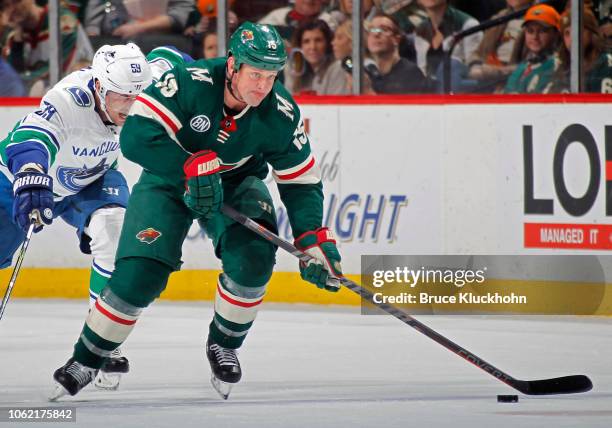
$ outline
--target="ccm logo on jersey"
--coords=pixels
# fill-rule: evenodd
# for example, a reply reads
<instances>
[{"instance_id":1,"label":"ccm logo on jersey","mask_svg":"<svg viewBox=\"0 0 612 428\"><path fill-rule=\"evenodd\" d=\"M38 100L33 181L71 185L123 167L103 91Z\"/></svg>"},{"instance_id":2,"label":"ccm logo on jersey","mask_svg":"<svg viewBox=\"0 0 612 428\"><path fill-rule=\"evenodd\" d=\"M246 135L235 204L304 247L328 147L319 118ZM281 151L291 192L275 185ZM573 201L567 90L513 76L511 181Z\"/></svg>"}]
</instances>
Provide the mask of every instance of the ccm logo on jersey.
<instances>
[{"instance_id":1,"label":"ccm logo on jersey","mask_svg":"<svg viewBox=\"0 0 612 428\"><path fill-rule=\"evenodd\" d=\"M14 193L18 189L24 186L33 185L41 185L45 186L50 187L51 183L50 184L50 179L48 176L38 175L31 175L27 176L21 177L15 180L13 187Z\"/></svg>"},{"instance_id":2,"label":"ccm logo on jersey","mask_svg":"<svg viewBox=\"0 0 612 428\"><path fill-rule=\"evenodd\" d=\"M209 118L205 115L199 115L194 117L193 117L190 122L190 126L194 131L202 133L207 131L210 129L211 123Z\"/></svg>"}]
</instances>

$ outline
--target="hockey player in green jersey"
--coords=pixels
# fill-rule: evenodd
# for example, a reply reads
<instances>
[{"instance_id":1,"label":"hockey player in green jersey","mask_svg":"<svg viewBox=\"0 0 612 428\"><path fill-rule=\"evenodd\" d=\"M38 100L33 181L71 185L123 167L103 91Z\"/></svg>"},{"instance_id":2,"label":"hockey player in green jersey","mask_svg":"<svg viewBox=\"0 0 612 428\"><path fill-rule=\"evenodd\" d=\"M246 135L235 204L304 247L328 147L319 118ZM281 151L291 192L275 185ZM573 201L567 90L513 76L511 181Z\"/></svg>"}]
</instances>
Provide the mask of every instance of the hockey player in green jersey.
<instances>
[{"instance_id":1,"label":"hockey player in green jersey","mask_svg":"<svg viewBox=\"0 0 612 428\"><path fill-rule=\"evenodd\" d=\"M322 225L323 194L319 168L313 157L298 106L276 78L287 60L283 40L273 27L246 22L231 37L227 57L180 65L167 72L136 99L121 134L121 150L126 157L143 167L143 173L133 189L121 235L114 273L90 313L70 359L53 374L57 385L52 400L68 393L74 395L90 382L106 356L125 341L142 312L165 289L170 273L180 268L182 244L194 219L199 221L211 239L223 270L217 284L214 315L206 344L206 354L211 365L213 386L225 399L242 374L236 353L253 323L273 270L276 247L221 214L219 210L224 202L276 232L277 224L272 199L264 182L270 166L288 215L297 247L314 256L319 262L300 266L302 278L330 291L337 291L339 284L334 278L342 275L336 243L330 231Z\"/></svg>"}]
</instances>

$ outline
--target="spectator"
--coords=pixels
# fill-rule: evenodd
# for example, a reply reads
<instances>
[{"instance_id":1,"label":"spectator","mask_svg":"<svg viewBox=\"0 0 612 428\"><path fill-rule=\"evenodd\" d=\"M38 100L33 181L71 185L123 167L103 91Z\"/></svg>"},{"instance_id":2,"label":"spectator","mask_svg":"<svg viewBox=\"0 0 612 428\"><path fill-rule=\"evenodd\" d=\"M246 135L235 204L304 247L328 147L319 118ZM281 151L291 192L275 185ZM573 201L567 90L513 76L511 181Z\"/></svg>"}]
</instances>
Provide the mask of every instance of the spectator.
<instances>
[{"instance_id":1,"label":"spectator","mask_svg":"<svg viewBox=\"0 0 612 428\"><path fill-rule=\"evenodd\" d=\"M288 41L293 40L293 34L299 25L307 21L318 19L325 21L333 31L337 26L337 24L329 13L323 11L323 0L296 0L293 6L282 7L271 11L258 22L262 24L274 25L283 38Z\"/></svg>"},{"instance_id":2,"label":"spectator","mask_svg":"<svg viewBox=\"0 0 612 428\"><path fill-rule=\"evenodd\" d=\"M402 35L398 24L390 15L378 14L372 20L368 26L368 31L366 40L368 50L376 65L376 70L369 72L372 88L375 93L388 93L399 94L420 93L426 91L426 80L423 74L415 64L399 55L399 46Z\"/></svg>"},{"instance_id":3,"label":"spectator","mask_svg":"<svg viewBox=\"0 0 612 428\"><path fill-rule=\"evenodd\" d=\"M585 92L602 93L612 93L612 53L605 51L603 38L596 17L588 7L583 8L583 67L585 74L585 82L584 86ZM545 91L552 93L570 91L570 73L571 25L571 11L566 11L561 16L560 30L563 40L555 56L555 70L552 81Z\"/></svg>"},{"instance_id":4,"label":"spectator","mask_svg":"<svg viewBox=\"0 0 612 428\"><path fill-rule=\"evenodd\" d=\"M343 69L347 72L345 76L346 86L348 93L352 93L352 76L351 72L352 68L352 27L352 20L346 20L341 24L339 25L335 33L332 42L333 53L336 60L339 61Z\"/></svg>"},{"instance_id":5,"label":"spectator","mask_svg":"<svg viewBox=\"0 0 612 428\"><path fill-rule=\"evenodd\" d=\"M332 45L334 56L337 60L342 61L348 57L352 57L352 23L350 20L346 20L341 24L340 24L336 30L332 41Z\"/></svg>"},{"instance_id":6,"label":"spectator","mask_svg":"<svg viewBox=\"0 0 612 428\"><path fill-rule=\"evenodd\" d=\"M2 0L2 6L3 20L11 25L10 29L6 32L2 42L3 55L12 67L19 73L30 96L42 96L48 87L49 59L50 45L47 7L38 6L34 0ZM61 4L60 8L62 64L62 72L66 73L76 70L85 63L89 63L93 57L93 50L75 15L65 6Z\"/></svg>"},{"instance_id":7,"label":"spectator","mask_svg":"<svg viewBox=\"0 0 612 428\"><path fill-rule=\"evenodd\" d=\"M339 5L338 9L333 11L330 13L334 21L340 24L348 20L351 20L353 8L353 0L339 0ZM362 1L362 7L363 15L366 21L370 21L373 16L375 15L376 11L373 0L356 0L358 1Z\"/></svg>"},{"instance_id":8,"label":"spectator","mask_svg":"<svg viewBox=\"0 0 612 428\"><path fill-rule=\"evenodd\" d=\"M545 4L539 4L532 7L526 12L523 26L525 34L525 46L528 52L526 60L520 63L517 68L510 76L504 89L504 93L542 93L551 81L554 68L554 62L553 53L558 43L559 38L560 16L554 8Z\"/></svg>"},{"instance_id":9,"label":"spectator","mask_svg":"<svg viewBox=\"0 0 612 428\"><path fill-rule=\"evenodd\" d=\"M139 45L145 53L159 45L174 45L184 52L190 50L190 40L180 36L186 27L187 20L195 5L194 0L168 0L165 10L161 10L161 3L153 1L141 0L113 0L109 1L101 0L89 0L86 11L85 29L90 37L95 37L92 42L96 46L104 44L119 44L132 41Z\"/></svg>"},{"instance_id":10,"label":"spectator","mask_svg":"<svg viewBox=\"0 0 612 428\"><path fill-rule=\"evenodd\" d=\"M469 61L469 77L478 81L480 89L492 93L496 88L501 89L509 76L516 68L516 62L512 62L512 54L514 47L522 32L523 16L486 30L482 40L476 51ZM507 7L492 17L492 19L511 14L529 5L533 0L506 0Z\"/></svg>"},{"instance_id":11,"label":"spectator","mask_svg":"<svg viewBox=\"0 0 612 428\"><path fill-rule=\"evenodd\" d=\"M207 59L214 58L218 56L218 40L217 31L214 26L207 31L203 33L202 38L202 58Z\"/></svg>"},{"instance_id":12,"label":"spectator","mask_svg":"<svg viewBox=\"0 0 612 428\"><path fill-rule=\"evenodd\" d=\"M192 56L197 59L202 58L212 58L218 56L217 41L217 15L216 0L199 0L197 3L197 9L192 17L191 25L184 31L184 35L190 37L193 45L191 52ZM233 33L238 26L238 17L234 11L228 9L227 14L228 33ZM228 4L233 5L235 1L229 1Z\"/></svg>"},{"instance_id":13,"label":"spectator","mask_svg":"<svg viewBox=\"0 0 612 428\"><path fill-rule=\"evenodd\" d=\"M0 81L3 83L0 86L0 97L23 97L27 95L26 90L20 77L13 67L4 60L4 58L0 57Z\"/></svg>"},{"instance_id":14,"label":"spectator","mask_svg":"<svg viewBox=\"0 0 612 428\"><path fill-rule=\"evenodd\" d=\"M217 13L217 0L197 0L197 9L192 12L195 14L195 24L185 29L184 34L188 36L192 36L211 31L212 27L216 25ZM232 33L238 26L238 18L236 14L233 10L228 10L228 33ZM228 4L231 9L235 1L230 0Z\"/></svg>"},{"instance_id":15,"label":"spectator","mask_svg":"<svg viewBox=\"0 0 612 428\"><path fill-rule=\"evenodd\" d=\"M346 94L350 91L347 85L346 74L341 65L340 61L336 61L333 54L332 45L333 33L325 21L316 18L316 20L303 22L296 30L292 41L293 49L290 61L284 72L285 86L294 94L310 92L320 95L331 95Z\"/></svg>"},{"instance_id":16,"label":"spectator","mask_svg":"<svg viewBox=\"0 0 612 428\"><path fill-rule=\"evenodd\" d=\"M286 6L290 2L287 0L255 0L243 1L245 0L236 2L233 9L241 19L241 22L248 21L253 22L257 22L271 10Z\"/></svg>"},{"instance_id":17,"label":"spectator","mask_svg":"<svg viewBox=\"0 0 612 428\"><path fill-rule=\"evenodd\" d=\"M428 19L416 28L415 44L417 59L417 64L426 76L440 80L444 53L450 46L453 34L478 25L478 21L469 15L456 9L448 4L448 0L418 0L428 15ZM477 49L482 39L482 33L476 33L463 39L455 48L452 55L453 62L452 67L457 76L467 75L467 63Z\"/></svg>"},{"instance_id":18,"label":"spectator","mask_svg":"<svg viewBox=\"0 0 612 428\"><path fill-rule=\"evenodd\" d=\"M427 14L416 0L375 0L376 8L384 13L392 16L398 24L402 32L408 35L412 35L416 28L428 20Z\"/></svg>"},{"instance_id":19,"label":"spectator","mask_svg":"<svg viewBox=\"0 0 612 428\"><path fill-rule=\"evenodd\" d=\"M69 8L78 18L79 22L83 23L85 20L85 11L89 0L63 0ZM41 3L39 0L39 4ZM47 3L47 1L44 2Z\"/></svg>"}]
</instances>

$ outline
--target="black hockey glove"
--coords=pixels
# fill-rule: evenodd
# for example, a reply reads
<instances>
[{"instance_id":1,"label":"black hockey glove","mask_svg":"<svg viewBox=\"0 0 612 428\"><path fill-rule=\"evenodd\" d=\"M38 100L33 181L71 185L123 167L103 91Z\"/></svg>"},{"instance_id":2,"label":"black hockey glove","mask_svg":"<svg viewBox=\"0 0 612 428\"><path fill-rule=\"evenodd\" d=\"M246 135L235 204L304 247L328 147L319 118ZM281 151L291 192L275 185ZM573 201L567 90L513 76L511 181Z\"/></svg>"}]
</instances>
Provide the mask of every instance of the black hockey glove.
<instances>
[{"instance_id":1,"label":"black hockey glove","mask_svg":"<svg viewBox=\"0 0 612 428\"><path fill-rule=\"evenodd\" d=\"M14 222L25 231L27 231L33 219L37 223L33 232L39 232L44 226L52 223L54 202L53 195L53 180L49 175L34 169L24 169L15 174L15 179L13 183L14 200L13 201L13 216Z\"/></svg>"}]
</instances>

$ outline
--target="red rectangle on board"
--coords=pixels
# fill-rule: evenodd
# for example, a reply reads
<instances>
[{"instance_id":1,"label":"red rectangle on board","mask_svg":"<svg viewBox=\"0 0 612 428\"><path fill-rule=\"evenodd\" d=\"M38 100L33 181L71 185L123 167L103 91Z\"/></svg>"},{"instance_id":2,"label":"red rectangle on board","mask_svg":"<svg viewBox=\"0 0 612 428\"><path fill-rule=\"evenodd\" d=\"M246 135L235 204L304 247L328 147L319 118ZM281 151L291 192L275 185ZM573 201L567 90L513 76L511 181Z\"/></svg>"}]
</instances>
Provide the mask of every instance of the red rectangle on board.
<instances>
[{"instance_id":1,"label":"red rectangle on board","mask_svg":"<svg viewBox=\"0 0 612 428\"><path fill-rule=\"evenodd\" d=\"M524 244L525 248L550 248L573 249L612 250L612 225L590 224L568 224L546 223L524 223Z\"/></svg>"}]
</instances>

